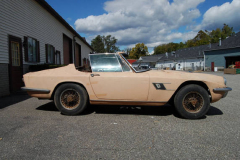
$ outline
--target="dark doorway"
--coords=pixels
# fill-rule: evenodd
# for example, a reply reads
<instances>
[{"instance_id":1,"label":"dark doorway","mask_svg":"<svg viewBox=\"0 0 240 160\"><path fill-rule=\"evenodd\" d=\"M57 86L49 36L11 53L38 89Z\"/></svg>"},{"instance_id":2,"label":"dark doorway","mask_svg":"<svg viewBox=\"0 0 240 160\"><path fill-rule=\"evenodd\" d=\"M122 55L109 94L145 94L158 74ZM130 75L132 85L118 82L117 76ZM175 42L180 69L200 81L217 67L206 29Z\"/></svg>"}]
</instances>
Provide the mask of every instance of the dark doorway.
<instances>
[{"instance_id":1,"label":"dark doorway","mask_svg":"<svg viewBox=\"0 0 240 160\"><path fill-rule=\"evenodd\" d=\"M75 48L75 63L76 67L79 66L81 66L81 44L80 46L77 42Z\"/></svg>"},{"instance_id":2,"label":"dark doorway","mask_svg":"<svg viewBox=\"0 0 240 160\"><path fill-rule=\"evenodd\" d=\"M214 71L214 62L211 62L211 71Z\"/></svg>"},{"instance_id":3,"label":"dark doorway","mask_svg":"<svg viewBox=\"0 0 240 160\"><path fill-rule=\"evenodd\" d=\"M236 60L237 61L240 61L240 56L235 56L233 57L225 57L226 62L226 66L224 67L228 68L230 64L231 65L235 65Z\"/></svg>"},{"instance_id":4,"label":"dark doorway","mask_svg":"<svg viewBox=\"0 0 240 160\"><path fill-rule=\"evenodd\" d=\"M63 50L64 60L64 64L68 64L73 63L72 47L72 39L63 34Z\"/></svg>"},{"instance_id":5,"label":"dark doorway","mask_svg":"<svg viewBox=\"0 0 240 160\"><path fill-rule=\"evenodd\" d=\"M10 87L10 91L13 92L17 91L18 90L24 85L22 80L23 76L23 70L22 53L22 43L21 38L9 35L9 43L8 41L9 47L9 73Z\"/></svg>"}]
</instances>

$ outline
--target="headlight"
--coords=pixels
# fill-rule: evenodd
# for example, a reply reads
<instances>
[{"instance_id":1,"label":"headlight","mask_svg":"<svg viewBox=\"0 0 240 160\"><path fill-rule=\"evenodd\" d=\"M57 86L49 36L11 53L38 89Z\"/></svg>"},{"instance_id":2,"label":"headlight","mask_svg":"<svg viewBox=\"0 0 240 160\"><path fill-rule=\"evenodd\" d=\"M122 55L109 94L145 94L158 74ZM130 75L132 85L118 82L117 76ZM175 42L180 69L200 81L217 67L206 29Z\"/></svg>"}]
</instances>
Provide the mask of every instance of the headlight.
<instances>
[{"instance_id":1,"label":"headlight","mask_svg":"<svg viewBox=\"0 0 240 160\"><path fill-rule=\"evenodd\" d=\"M227 85L227 81L225 77L223 77L224 79L224 84Z\"/></svg>"}]
</instances>

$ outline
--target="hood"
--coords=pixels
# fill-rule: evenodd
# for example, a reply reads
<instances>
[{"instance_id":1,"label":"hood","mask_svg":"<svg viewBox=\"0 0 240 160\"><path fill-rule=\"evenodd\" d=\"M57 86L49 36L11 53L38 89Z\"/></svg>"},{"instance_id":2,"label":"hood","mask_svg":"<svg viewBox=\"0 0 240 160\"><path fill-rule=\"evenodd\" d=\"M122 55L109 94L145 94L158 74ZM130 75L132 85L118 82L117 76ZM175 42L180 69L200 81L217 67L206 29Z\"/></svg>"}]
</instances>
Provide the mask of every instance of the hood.
<instances>
[{"instance_id":1,"label":"hood","mask_svg":"<svg viewBox=\"0 0 240 160\"><path fill-rule=\"evenodd\" d=\"M147 73L149 73L149 76L154 77L159 77L159 76L163 78L174 79L181 79L185 81L193 80L196 81L211 82L220 84L224 84L224 79L223 77L209 74L201 73L194 73L182 71L164 70L151 70Z\"/></svg>"}]
</instances>

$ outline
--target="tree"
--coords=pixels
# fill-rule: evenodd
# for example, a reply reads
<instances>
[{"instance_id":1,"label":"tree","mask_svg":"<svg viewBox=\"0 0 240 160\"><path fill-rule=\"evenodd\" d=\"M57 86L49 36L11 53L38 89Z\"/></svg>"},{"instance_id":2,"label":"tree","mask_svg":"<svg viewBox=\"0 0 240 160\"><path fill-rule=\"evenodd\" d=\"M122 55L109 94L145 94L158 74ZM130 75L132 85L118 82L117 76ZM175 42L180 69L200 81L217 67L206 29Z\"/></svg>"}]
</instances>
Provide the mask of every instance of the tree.
<instances>
[{"instance_id":1,"label":"tree","mask_svg":"<svg viewBox=\"0 0 240 160\"><path fill-rule=\"evenodd\" d=\"M202 45L209 44L210 38L210 36L206 33L204 31L200 30L196 36L195 36L193 40L194 42L193 46L197 46Z\"/></svg>"},{"instance_id":2,"label":"tree","mask_svg":"<svg viewBox=\"0 0 240 160\"><path fill-rule=\"evenodd\" d=\"M211 39L211 43L216 43L220 40L218 39L221 38L221 33L222 35L221 31L222 32L220 28L215 29L217 30L212 30L212 32L210 34Z\"/></svg>"},{"instance_id":3,"label":"tree","mask_svg":"<svg viewBox=\"0 0 240 160\"><path fill-rule=\"evenodd\" d=\"M154 47L154 54L163 54L167 52L175 51L184 48L194 47L196 46L205 45L211 43L215 43L219 42L219 38L223 39L227 39L225 38L231 36L234 34L235 34L233 27L230 27L226 24L225 23L222 29L218 28L214 29L216 30L209 31L205 30L206 31L200 30L198 33L194 38L189 40L184 43L183 42L177 43L173 43L173 42L166 44L164 44Z\"/></svg>"},{"instance_id":4,"label":"tree","mask_svg":"<svg viewBox=\"0 0 240 160\"><path fill-rule=\"evenodd\" d=\"M104 53L105 52L103 40L102 36L99 35L97 36L91 41L91 45L95 52L100 53Z\"/></svg>"},{"instance_id":5,"label":"tree","mask_svg":"<svg viewBox=\"0 0 240 160\"><path fill-rule=\"evenodd\" d=\"M103 53L107 52L110 53L114 53L120 50L119 49L116 45L117 41L118 40L114 37L111 37L111 35L105 36L101 36L100 35L96 36L91 42L91 45L93 48L95 52L99 53Z\"/></svg>"},{"instance_id":6,"label":"tree","mask_svg":"<svg viewBox=\"0 0 240 160\"><path fill-rule=\"evenodd\" d=\"M130 50L129 58L136 59L138 59L142 56L146 56L148 53L148 47L144 45L146 44L143 43L140 43L136 44L134 48L132 48L131 52Z\"/></svg>"},{"instance_id":7,"label":"tree","mask_svg":"<svg viewBox=\"0 0 240 160\"><path fill-rule=\"evenodd\" d=\"M172 43L164 44L160 45L154 48L154 54L166 54L164 53L169 52L176 51L178 49L180 49L180 45L183 45L180 43L181 44L170 42Z\"/></svg>"},{"instance_id":8,"label":"tree","mask_svg":"<svg viewBox=\"0 0 240 160\"><path fill-rule=\"evenodd\" d=\"M124 52L128 55L126 56L124 57L128 59L129 58L130 52L132 49L133 48L126 48L121 52Z\"/></svg>"},{"instance_id":9,"label":"tree","mask_svg":"<svg viewBox=\"0 0 240 160\"><path fill-rule=\"evenodd\" d=\"M236 33L233 31L233 27L230 27L226 24L225 23L222 29L222 37L220 38L225 39L227 38L225 37L231 36Z\"/></svg>"},{"instance_id":10,"label":"tree","mask_svg":"<svg viewBox=\"0 0 240 160\"><path fill-rule=\"evenodd\" d=\"M107 37L103 36L104 45L105 51L106 52L110 53L114 53L120 50L118 49L120 48L116 47L117 39L115 37L111 37L111 35L105 36Z\"/></svg>"}]
</instances>

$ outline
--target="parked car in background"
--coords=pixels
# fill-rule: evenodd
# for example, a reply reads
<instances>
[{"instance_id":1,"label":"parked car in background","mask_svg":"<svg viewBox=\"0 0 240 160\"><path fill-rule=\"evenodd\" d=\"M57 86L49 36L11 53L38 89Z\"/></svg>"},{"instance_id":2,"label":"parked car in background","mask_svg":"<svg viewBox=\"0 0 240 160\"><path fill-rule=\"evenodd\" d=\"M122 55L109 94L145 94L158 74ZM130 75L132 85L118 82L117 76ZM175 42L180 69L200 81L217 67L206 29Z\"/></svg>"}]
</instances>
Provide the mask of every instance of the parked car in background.
<instances>
[{"instance_id":1,"label":"parked car in background","mask_svg":"<svg viewBox=\"0 0 240 160\"><path fill-rule=\"evenodd\" d=\"M149 68L137 70L129 64L123 55L123 53L106 53L102 54L90 54L90 62L91 66L77 68L72 64L64 67L36 72L28 73L24 75L24 81L25 85L22 89L28 92L29 95L41 99L50 99L54 100L56 106L63 114L74 115L81 113L86 108L88 103L95 105L122 105L155 106L160 106L169 103L173 104L180 115L185 118L192 119L196 119L205 115L208 111L210 107L210 103L213 103L225 97L232 88L226 87L226 79L222 77L206 74L180 72L169 70L150 70Z\"/></svg>"}]
</instances>

